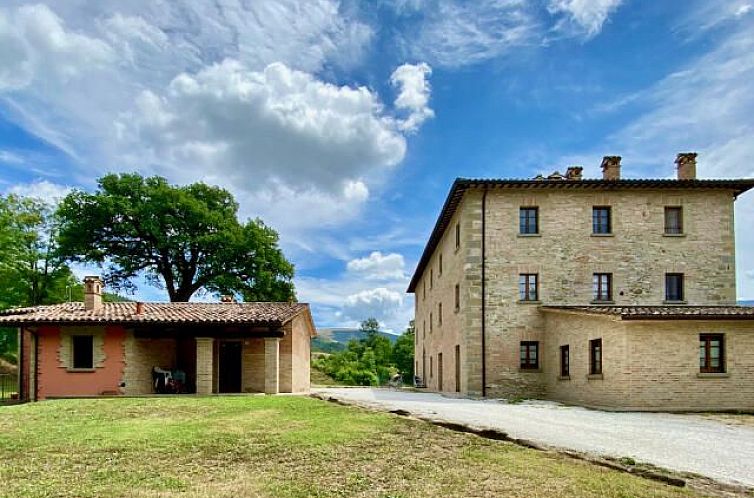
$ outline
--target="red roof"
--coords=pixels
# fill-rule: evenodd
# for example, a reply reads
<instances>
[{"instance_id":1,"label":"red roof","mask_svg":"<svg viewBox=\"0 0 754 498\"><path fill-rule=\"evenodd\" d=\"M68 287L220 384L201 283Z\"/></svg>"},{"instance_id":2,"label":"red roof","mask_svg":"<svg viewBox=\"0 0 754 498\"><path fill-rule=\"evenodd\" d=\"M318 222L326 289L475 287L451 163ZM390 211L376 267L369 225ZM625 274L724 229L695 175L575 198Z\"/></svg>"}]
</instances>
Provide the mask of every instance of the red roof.
<instances>
[{"instance_id":1,"label":"red roof","mask_svg":"<svg viewBox=\"0 0 754 498\"><path fill-rule=\"evenodd\" d=\"M195 323L227 325L244 325L281 326L300 314L309 310L309 305L302 303L272 302L218 303L143 303L143 311L137 315L137 302L122 302L104 303L99 310L85 310L82 301L61 304L9 309L0 311L0 325L97 323L106 324L121 323L136 324L188 324Z\"/></svg>"},{"instance_id":2,"label":"red roof","mask_svg":"<svg viewBox=\"0 0 754 498\"><path fill-rule=\"evenodd\" d=\"M749 320L754 320L754 306L560 306L551 305L540 307L544 311L567 311L581 313L619 317L622 320Z\"/></svg>"}]
</instances>

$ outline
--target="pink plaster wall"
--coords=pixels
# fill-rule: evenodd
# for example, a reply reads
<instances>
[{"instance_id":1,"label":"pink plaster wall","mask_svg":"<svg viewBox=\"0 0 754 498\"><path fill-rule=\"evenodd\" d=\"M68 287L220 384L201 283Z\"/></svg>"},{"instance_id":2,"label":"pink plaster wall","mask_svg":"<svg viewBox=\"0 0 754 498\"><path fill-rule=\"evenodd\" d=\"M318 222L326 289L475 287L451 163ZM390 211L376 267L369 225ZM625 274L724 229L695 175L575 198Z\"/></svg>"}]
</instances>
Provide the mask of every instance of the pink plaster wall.
<instances>
[{"instance_id":1,"label":"pink plaster wall","mask_svg":"<svg viewBox=\"0 0 754 498\"><path fill-rule=\"evenodd\" d=\"M40 327L38 334L39 338L38 377L38 399L44 399L51 396L68 396L99 395L105 393L120 393L119 386L122 380L125 366L124 351L124 344L126 336L125 330L119 326L105 326L104 346L105 360L102 367L96 369L92 372L70 372L60 364L59 353L61 341L60 332L61 328L56 326Z\"/></svg>"}]
</instances>

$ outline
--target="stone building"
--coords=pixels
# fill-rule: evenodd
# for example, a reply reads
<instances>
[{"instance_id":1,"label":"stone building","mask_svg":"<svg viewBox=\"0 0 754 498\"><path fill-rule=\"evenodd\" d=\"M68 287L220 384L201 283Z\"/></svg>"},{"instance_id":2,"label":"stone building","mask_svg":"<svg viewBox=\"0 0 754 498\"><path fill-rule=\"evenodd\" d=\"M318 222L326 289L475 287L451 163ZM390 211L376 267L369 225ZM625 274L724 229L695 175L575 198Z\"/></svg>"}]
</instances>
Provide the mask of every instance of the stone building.
<instances>
[{"instance_id":1,"label":"stone building","mask_svg":"<svg viewBox=\"0 0 754 498\"><path fill-rule=\"evenodd\" d=\"M754 185L754 180L702 180L696 178L696 154L677 155L677 179L621 179L619 157L605 157L602 163L603 179L583 179L580 167L568 168L567 172L528 180L455 180L407 291L415 294L416 371L429 390L473 396L542 398L595 407L640 410L707 410L754 409L754 308L736 306L734 200Z\"/></svg>"},{"instance_id":2,"label":"stone building","mask_svg":"<svg viewBox=\"0 0 754 498\"><path fill-rule=\"evenodd\" d=\"M207 394L218 393L291 393L308 391L310 374L310 338L316 333L308 305L299 303L238 303L226 298L221 303L180 303L102 302L102 284L98 277L86 277L85 282L85 301L0 311L0 326L15 326L19 328L19 392L22 400L39 400L48 398L111 395L145 395L159 392Z\"/></svg>"}]
</instances>

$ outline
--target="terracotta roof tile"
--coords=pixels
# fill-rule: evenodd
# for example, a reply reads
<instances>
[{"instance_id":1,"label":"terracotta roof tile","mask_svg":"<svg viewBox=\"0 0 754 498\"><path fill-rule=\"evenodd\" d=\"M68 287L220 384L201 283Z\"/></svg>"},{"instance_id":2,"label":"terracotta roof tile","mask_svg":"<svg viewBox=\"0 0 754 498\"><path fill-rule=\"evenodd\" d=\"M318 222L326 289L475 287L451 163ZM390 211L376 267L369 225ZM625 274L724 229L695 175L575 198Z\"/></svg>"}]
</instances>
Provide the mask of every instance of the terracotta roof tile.
<instances>
[{"instance_id":1,"label":"terracotta roof tile","mask_svg":"<svg viewBox=\"0 0 754 498\"><path fill-rule=\"evenodd\" d=\"M542 306L543 311L567 311L591 314L615 316L623 320L754 320L754 306Z\"/></svg>"},{"instance_id":2,"label":"terracotta roof tile","mask_svg":"<svg viewBox=\"0 0 754 498\"><path fill-rule=\"evenodd\" d=\"M97 311L85 310L82 302L69 303L23 308L17 308L0 311L0 325L8 325L56 323L204 323L246 325L263 325L278 326L287 322L300 313L308 308L308 304L300 303L266 302L226 303L144 303L142 314L136 314L136 302L103 303L102 309Z\"/></svg>"}]
</instances>

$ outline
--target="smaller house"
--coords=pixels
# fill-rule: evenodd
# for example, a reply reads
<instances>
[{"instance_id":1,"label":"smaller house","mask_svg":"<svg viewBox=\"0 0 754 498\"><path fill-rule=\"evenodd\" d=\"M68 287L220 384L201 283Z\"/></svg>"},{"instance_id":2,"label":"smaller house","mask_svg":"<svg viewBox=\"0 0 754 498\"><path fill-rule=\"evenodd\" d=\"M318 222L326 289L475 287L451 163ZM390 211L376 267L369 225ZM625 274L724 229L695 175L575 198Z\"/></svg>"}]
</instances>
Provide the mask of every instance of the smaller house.
<instances>
[{"instance_id":1,"label":"smaller house","mask_svg":"<svg viewBox=\"0 0 754 498\"><path fill-rule=\"evenodd\" d=\"M239 303L226 299L219 303L152 303L130 302L106 303L102 301L102 281L97 277L86 277L85 282L85 301L0 311L0 326L15 326L19 328L19 392L23 400L40 400L49 398L112 395L147 395L160 392L208 394L217 393L307 393L310 385L310 340L316 333L309 307L304 303L270 302Z\"/></svg>"}]
</instances>

